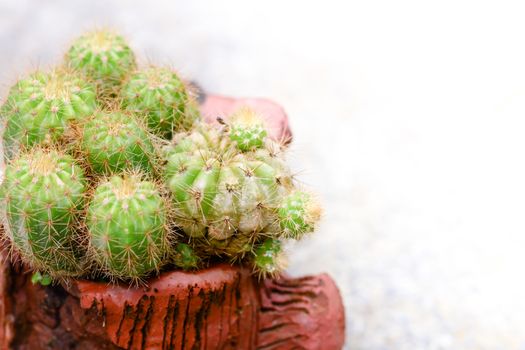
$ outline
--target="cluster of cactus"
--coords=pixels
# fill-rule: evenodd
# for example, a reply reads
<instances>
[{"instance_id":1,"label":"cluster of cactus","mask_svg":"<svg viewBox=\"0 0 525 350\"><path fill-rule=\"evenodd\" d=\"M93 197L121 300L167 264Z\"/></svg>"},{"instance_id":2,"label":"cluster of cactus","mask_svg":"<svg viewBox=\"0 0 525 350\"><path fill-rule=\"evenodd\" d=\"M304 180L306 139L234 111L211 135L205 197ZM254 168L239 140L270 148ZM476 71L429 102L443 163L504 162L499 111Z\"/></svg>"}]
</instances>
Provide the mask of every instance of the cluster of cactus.
<instances>
[{"instance_id":1,"label":"cluster of cactus","mask_svg":"<svg viewBox=\"0 0 525 350\"><path fill-rule=\"evenodd\" d=\"M103 278L136 282L165 268L199 269L222 260L251 266L262 276L277 274L283 269L285 260L283 240L298 239L313 231L320 216L320 208L313 196L297 187L284 158L285 146L269 138L262 118L250 109L242 109L213 125L202 122L190 86L169 68L152 66L138 68L133 52L121 36L107 31L98 31L83 35L72 44L62 65L49 72L37 72L15 84L0 109L3 124L3 146L6 171L1 188L3 225L13 254L35 270L34 280L43 283L68 277Z\"/></svg>"}]
</instances>

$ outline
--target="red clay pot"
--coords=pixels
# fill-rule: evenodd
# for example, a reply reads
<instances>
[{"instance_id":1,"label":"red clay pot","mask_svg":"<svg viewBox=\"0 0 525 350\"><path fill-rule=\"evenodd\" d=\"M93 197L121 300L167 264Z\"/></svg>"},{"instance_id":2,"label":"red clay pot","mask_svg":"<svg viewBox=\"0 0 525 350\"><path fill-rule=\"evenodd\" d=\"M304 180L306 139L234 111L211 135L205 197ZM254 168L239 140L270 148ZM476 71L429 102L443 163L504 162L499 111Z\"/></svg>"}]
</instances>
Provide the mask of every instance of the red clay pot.
<instances>
[{"instance_id":1,"label":"red clay pot","mask_svg":"<svg viewBox=\"0 0 525 350\"><path fill-rule=\"evenodd\" d=\"M259 281L248 270L228 265L219 265L194 273L175 271L165 273L148 281L148 287L135 288L124 285L110 285L99 282L77 280L66 286L44 287L30 283L30 273L23 271L21 267L10 264L3 252L4 262L0 267L0 348L5 349L176 349L341 349L344 342L344 311L340 294L333 280L327 274L298 278L281 277ZM200 107L207 120L223 117L243 105L248 105L262 113L267 118L272 138L290 140L291 136L286 115L281 107L265 99L236 99L209 95Z\"/></svg>"}]
</instances>

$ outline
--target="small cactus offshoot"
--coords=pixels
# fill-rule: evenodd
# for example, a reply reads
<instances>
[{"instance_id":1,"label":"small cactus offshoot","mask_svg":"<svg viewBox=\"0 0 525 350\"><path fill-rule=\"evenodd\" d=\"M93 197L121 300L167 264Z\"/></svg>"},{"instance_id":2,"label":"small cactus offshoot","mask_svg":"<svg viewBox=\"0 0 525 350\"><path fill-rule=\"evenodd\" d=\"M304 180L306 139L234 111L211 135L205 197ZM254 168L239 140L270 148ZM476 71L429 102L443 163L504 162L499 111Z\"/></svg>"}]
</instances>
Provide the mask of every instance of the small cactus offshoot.
<instances>
[{"instance_id":1,"label":"small cactus offshoot","mask_svg":"<svg viewBox=\"0 0 525 350\"><path fill-rule=\"evenodd\" d=\"M201 260L199 256L197 256L194 250L190 245L183 243L179 243L175 245L174 254L174 264L178 267L182 268L184 270L191 270L196 269L199 267Z\"/></svg>"},{"instance_id":2,"label":"small cactus offshoot","mask_svg":"<svg viewBox=\"0 0 525 350\"><path fill-rule=\"evenodd\" d=\"M280 224L285 237L296 239L300 239L304 233L313 232L316 224L320 219L322 209L316 199L309 193L300 191L296 191L283 199L278 211Z\"/></svg>"},{"instance_id":3,"label":"small cactus offshoot","mask_svg":"<svg viewBox=\"0 0 525 350\"><path fill-rule=\"evenodd\" d=\"M188 90L184 83L174 72L167 68L151 67L141 71L139 71L133 74L122 89L122 98L126 109L146 118L146 122L151 131L161 137L166 138L170 138L173 132L190 129L193 124L197 116L196 109L191 105L195 103L192 101Z\"/></svg>"},{"instance_id":4,"label":"small cactus offshoot","mask_svg":"<svg viewBox=\"0 0 525 350\"><path fill-rule=\"evenodd\" d=\"M54 151L37 149L22 155L7 166L2 190L5 200L6 229L14 248L28 265L57 278L77 275L80 271L83 259L81 245L82 239L80 235L78 222L80 213L84 205L86 182L83 171L70 156Z\"/></svg>"},{"instance_id":5,"label":"small cactus offshoot","mask_svg":"<svg viewBox=\"0 0 525 350\"><path fill-rule=\"evenodd\" d=\"M254 250L253 263L255 271L262 277L273 276L282 272L286 266L287 262L286 256L284 254L281 241L272 238L268 238Z\"/></svg>"},{"instance_id":6,"label":"small cactus offshoot","mask_svg":"<svg viewBox=\"0 0 525 350\"><path fill-rule=\"evenodd\" d=\"M114 176L97 187L88 209L87 218L87 225L90 236L92 255L109 277L119 279L128 279L137 281L151 272L158 271L165 260L168 252L168 237L166 217L166 208L164 202L154 182L142 181L139 175L127 175L125 176Z\"/></svg>"},{"instance_id":7,"label":"small cactus offshoot","mask_svg":"<svg viewBox=\"0 0 525 350\"><path fill-rule=\"evenodd\" d=\"M263 147L265 140L267 136L267 132L264 126L262 119L252 109L245 108L235 114L230 119L230 125L231 129L230 134L230 139L235 142L237 147L242 151L251 151Z\"/></svg>"}]
</instances>

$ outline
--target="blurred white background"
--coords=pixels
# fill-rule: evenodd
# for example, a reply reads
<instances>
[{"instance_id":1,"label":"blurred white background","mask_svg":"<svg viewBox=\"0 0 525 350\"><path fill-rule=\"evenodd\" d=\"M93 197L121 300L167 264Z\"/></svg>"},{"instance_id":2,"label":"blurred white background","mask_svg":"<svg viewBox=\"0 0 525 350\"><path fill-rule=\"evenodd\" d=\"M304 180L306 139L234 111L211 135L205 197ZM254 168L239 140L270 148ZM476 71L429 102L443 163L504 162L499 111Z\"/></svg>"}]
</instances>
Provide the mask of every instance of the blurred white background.
<instances>
[{"instance_id":1,"label":"blurred white background","mask_svg":"<svg viewBox=\"0 0 525 350\"><path fill-rule=\"evenodd\" d=\"M345 300L347 316L347 348L368 350L399 349L525 349L525 283L523 279L525 231L525 6L522 1L444 0L440 1L404 0L245 1L241 0L209 1L45 1L1 0L0 5L0 78L4 92L18 77L39 66L56 63L71 40L82 31L106 24L124 33L140 57L177 67L185 76L197 80L206 91L235 96L268 97L282 104L289 114L295 136L291 159L303 182L321 192L326 211L319 233L291 248L290 270L294 275L327 271L337 280Z\"/></svg>"}]
</instances>

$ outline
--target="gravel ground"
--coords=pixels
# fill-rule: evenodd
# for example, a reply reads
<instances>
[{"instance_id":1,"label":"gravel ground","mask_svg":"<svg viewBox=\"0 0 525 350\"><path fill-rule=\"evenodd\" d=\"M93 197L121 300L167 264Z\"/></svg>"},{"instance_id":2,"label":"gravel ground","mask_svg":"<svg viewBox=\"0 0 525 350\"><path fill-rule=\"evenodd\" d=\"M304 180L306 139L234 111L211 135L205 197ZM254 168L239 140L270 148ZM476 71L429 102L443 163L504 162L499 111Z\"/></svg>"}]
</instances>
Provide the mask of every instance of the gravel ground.
<instances>
[{"instance_id":1,"label":"gravel ground","mask_svg":"<svg viewBox=\"0 0 525 350\"><path fill-rule=\"evenodd\" d=\"M337 281L345 299L348 327L346 348L367 350L462 349L525 349L525 284L523 280L525 229L525 169L523 165L525 98L524 10L518 1L365 1L287 1L269 0L257 3L239 0L213 1L39 1L0 1L0 80L6 88L26 71L58 61L70 40L81 31L97 26L110 25L126 34L138 54L151 61L174 65L187 77L197 80L207 91L236 96L266 96L279 102L288 110L295 136L291 159L303 182L319 191L326 209L323 223L317 235L291 247L290 271L294 274L328 271Z\"/></svg>"}]
</instances>

